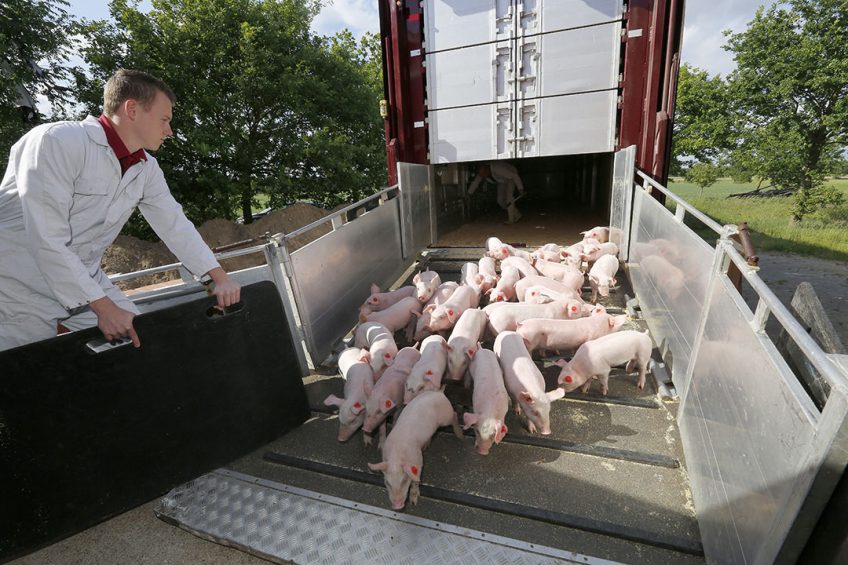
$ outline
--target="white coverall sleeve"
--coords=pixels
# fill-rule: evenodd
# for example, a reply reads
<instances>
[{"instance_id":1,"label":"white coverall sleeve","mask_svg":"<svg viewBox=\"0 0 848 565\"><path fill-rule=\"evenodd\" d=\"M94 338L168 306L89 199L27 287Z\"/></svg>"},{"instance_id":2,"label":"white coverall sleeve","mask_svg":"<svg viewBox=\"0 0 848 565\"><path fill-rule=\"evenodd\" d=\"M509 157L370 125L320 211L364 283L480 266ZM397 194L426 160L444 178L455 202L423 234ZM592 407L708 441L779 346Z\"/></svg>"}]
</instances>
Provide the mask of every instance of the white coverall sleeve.
<instances>
[{"instance_id":1,"label":"white coverall sleeve","mask_svg":"<svg viewBox=\"0 0 848 565\"><path fill-rule=\"evenodd\" d=\"M477 175L472 181L469 186L468 189L468 194L471 195L476 191L482 181L483 177L479 175Z\"/></svg>"},{"instance_id":2,"label":"white coverall sleeve","mask_svg":"<svg viewBox=\"0 0 848 565\"><path fill-rule=\"evenodd\" d=\"M162 171L154 159L148 166L153 165L155 169L150 176L144 189L144 196L137 206L157 234L184 265L196 276L201 276L213 269L220 266L207 244L203 240L193 224L184 214L181 206L173 197L169 190Z\"/></svg>"},{"instance_id":3,"label":"white coverall sleeve","mask_svg":"<svg viewBox=\"0 0 848 565\"><path fill-rule=\"evenodd\" d=\"M519 174L513 170L509 170L502 173L515 183L516 188L518 189L519 193L524 193L524 186Z\"/></svg>"},{"instance_id":4,"label":"white coverall sleeve","mask_svg":"<svg viewBox=\"0 0 848 565\"><path fill-rule=\"evenodd\" d=\"M74 195L74 180L84 160L83 144L65 143L48 132L42 135L26 138L18 149L14 163L17 187L22 207L24 227L29 249L48 286L61 305L67 309L77 308L105 296L104 290L92 277L81 260L68 246L72 239L69 217Z\"/></svg>"}]
</instances>

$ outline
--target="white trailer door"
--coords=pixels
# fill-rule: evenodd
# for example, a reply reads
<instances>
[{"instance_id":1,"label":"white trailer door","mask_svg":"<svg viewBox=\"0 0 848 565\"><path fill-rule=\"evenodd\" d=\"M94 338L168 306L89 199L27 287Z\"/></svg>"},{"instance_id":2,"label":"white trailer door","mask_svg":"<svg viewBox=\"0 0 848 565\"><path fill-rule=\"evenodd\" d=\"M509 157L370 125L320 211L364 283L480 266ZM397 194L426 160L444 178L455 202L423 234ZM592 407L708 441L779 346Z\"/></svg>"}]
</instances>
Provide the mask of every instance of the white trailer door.
<instances>
[{"instance_id":1,"label":"white trailer door","mask_svg":"<svg viewBox=\"0 0 848 565\"><path fill-rule=\"evenodd\" d=\"M518 38L516 51L518 56L516 78L518 82L519 98L530 98L617 88L619 63L621 22L600 25Z\"/></svg>"},{"instance_id":2,"label":"white trailer door","mask_svg":"<svg viewBox=\"0 0 848 565\"><path fill-rule=\"evenodd\" d=\"M500 104L490 104L433 111L429 112L430 162L434 164L449 163L479 160L508 159L516 156L513 140L514 136L514 102Z\"/></svg>"},{"instance_id":3,"label":"white trailer door","mask_svg":"<svg viewBox=\"0 0 848 565\"><path fill-rule=\"evenodd\" d=\"M424 5L426 52L431 53L473 45L509 39L515 34L514 14L514 0L425 0Z\"/></svg>"},{"instance_id":4,"label":"white trailer door","mask_svg":"<svg viewBox=\"0 0 848 565\"><path fill-rule=\"evenodd\" d=\"M434 0L425 2L427 97L431 163L447 163L475 160L591 153L613 150L616 123L622 4L620 0Z\"/></svg>"},{"instance_id":5,"label":"white trailer door","mask_svg":"<svg viewBox=\"0 0 848 565\"><path fill-rule=\"evenodd\" d=\"M427 55L428 108L432 110L509 101L514 97L513 76L513 42L501 41L435 53Z\"/></svg>"},{"instance_id":6,"label":"white trailer door","mask_svg":"<svg viewBox=\"0 0 848 565\"><path fill-rule=\"evenodd\" d=\"M518 33L525 35L530 35L587 26L621 20L623 13L623 2L619 0L517 0L516 11L520 20Z\"/></svg>"}]
</instances>

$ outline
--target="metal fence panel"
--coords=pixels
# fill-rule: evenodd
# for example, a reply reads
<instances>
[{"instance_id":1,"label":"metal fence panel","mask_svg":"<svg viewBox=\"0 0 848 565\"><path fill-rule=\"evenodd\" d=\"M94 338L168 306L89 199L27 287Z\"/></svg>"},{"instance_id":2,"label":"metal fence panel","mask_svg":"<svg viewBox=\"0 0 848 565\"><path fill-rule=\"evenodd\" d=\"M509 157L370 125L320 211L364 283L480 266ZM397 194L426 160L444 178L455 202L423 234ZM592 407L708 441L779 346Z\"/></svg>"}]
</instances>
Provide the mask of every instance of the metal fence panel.
<instances>
[{"instance_id":1,"label":"metal fence panel","mask_svg":"<svg viewBox=\"0 0 848 565\"><path fill-rule=\"evenodd\" d=\"M611 207L610 218L610 240L619 246L619 258L626 261L628 257L628 250L632 208L636 146L632 145L615 153L613 173Z\"/></svg>"},{"instance_id":2,"label":"metal fence panel","mask_svg":"<svg viewBox=\"0 0 848 565\"><path fill-rule=\"evenodd\" d=\"M407 163L398 163L398 170L399 187L401 198L403 249L403 255L405 259L411 259L422 249L435 241L435 212L433 204L434 190L432 171L433 166Z\"/></svg>"},{"instance_id":3,"label":"metal fence panel","mask_svg":"<svg viewBox=\"0 0 848 565\"><path fill-rule=\"evenodd\" d=\"M705 299L706 288L715 251L690 229L681 223L671 212L642 189L637 189L634 196L633 226L630 241L629 274L645 318L651 321L651 330L663 356L672 371L672 378L678 390L687 390L686 374Z\"/></svg>"},{"instance_id":4,"label":"metal fence panel","mask_svg":"<svg viewBox=\"0 0 848 565\"><path fill-rule=\"evenodd\" d=\"M772 563L791 525L784 517L796 515L823 456L821 445L817 445L818 412L768 338L753 331L750 323L753 315L727 277L722 274L715 284L708 303L703 336L696 352L690 386L680 417L680 428L704 546L711 560L720 563Z\"/></svg>"},{"instance_id":5,"label":"metal fence panel","mask_svg":"<svg viewBox=\"0 0 848 565\"><path fill-rule=\"evenodd\" d=\"M307 343L314 362L318 364L330 354L334 344L352 328L358 319L358 309L368 296L370 284L393 281L404 271L405 263L402 257L399 218L399 200L394 198L291 253L291 268L294 291Z\"/></svg>"}]
</instances>

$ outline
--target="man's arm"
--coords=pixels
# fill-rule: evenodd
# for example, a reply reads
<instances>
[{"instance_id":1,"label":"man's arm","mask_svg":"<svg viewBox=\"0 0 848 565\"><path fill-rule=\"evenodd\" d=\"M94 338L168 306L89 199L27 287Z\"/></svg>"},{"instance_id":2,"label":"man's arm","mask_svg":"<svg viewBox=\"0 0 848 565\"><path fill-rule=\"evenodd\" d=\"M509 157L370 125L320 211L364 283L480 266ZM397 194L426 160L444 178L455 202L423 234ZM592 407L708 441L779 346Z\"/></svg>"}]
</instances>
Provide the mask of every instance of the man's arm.
<instances>
[{"instance_id":1,"label":"man's arm","mask_svg":"<svg viewBox=\"0 0 848 565\"><path fill-rule=\"evenodd\" d=\"M215 284L213 294L218 298L218 307L223 308L240 302L240 285L234 281L221 267L216 267L207 273L212 279Z\"/></svg>"},{"instance_id":2,"label":"man's arm","mask_svg":"<svg viewBox=\"0 0 848 565\"><path fill-rule=\"evenodd\" d=\"M230 278L215 259L213 254L201 237L194 226L185 216L181 207L172 196L167 186L163 173L154 159L150 159L146 166L155 167L144 189L144 195L139 204L139 209L154 230L167 246L188 269L196 275L208 274L215 283L214 295L218 298L218 304L221 308L240 302L240 285Z\"/></svg>"},{"instance_id":3,"label":"man's arm","mask_svg":"<svg viewBox=\"0 0 848 565\"><path fill-rule=\"evenodd\" d=\"M468 191L468 195L473 195L482 181L482 177L478 174L472 181L469 186Z\"/></svg>"}]
</instances>

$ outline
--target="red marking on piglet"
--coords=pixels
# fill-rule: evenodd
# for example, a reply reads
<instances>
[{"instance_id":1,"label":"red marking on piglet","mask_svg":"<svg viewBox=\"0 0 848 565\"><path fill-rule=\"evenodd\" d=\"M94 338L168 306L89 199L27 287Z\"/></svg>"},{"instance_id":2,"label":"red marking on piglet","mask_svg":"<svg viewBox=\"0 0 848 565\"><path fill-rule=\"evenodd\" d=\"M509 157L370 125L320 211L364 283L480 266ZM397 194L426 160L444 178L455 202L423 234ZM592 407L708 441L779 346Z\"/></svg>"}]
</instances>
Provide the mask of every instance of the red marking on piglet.
<instances>
[{"instance_id":1,"label":"red marking on piglet","mask_svg":"<svg viewBox=\"0 0 848 565\"><path fill-rule=\"evenodd\" d=\"M500 429L501 434L505 434L507 433L507 429L505 425L502 425L501 430Z\"/></svg>"},{"instance_id":2,"label":"red marking on piglet","mask_svg":"<svg viewBox=\"0 0 848 565\"><path fill-rule=\"evenodd\" d=\"M433 375L433 371L431 370L427 370L425 374L429 376L432 376Z\"/></svg>"},{"instance_id":3,"label":"red marking on piglet","mask_svg":"<svg viewBox=\"0 0 848 565\"><path fill-rule=\"evenodd\" d=\"M353 406L354 408L358 409L362 407L362 406L360 402L356 402Z\"/></svg>"},{"instance_id":4,"label":"red marking on piglet","mask_svg":"<svg viewBox=\"0 0 848 565\"><path fill-rule=\"evenodd\" d=\"M537 294L537 292L535 291L531 291L531 296L536 296Z\"/></svg>"},{"instance_id":5,"label":"red marking on piglet","mask_svg":"<svg viewBox=\"0 0 848 565\"><path fill-rule=\"evenodd\" d=\"M418 475L419 471L417 467L418 466L412 466L411 469L412 474L416 476Z\"/></svg>"},{"instance_id":6,"label":"red marking on piglet","mask_svg":"<svg viewBox=\"0 0 848 565\"><path fill-rule=\"evenodd\" d=\"M384 353L384 358L389 359L391 358L391 354L387 353L385 355Z\"/></svg>"},{"instance_id":7,"label":"red marking on piglet","mask_svg":"<svg viewBox=\"0 0 848 565\"><path fill-rule=\"evenodd\" d=\"M571 383L573 380L571 375L566 375L564 379L566 383Z\"/></svg>"},{"instance_id":8,"label":"red marking on piglet","mask_svg":"<svg viewBox=\"0 0 848 565\"><path fill-rule=\"evenodd\" d=\"M572 306L571 309L572 312L576 312L577 311L577 307L576 306Z\"/></svg>"},{"instance_id":9,"label":"red marking on piglet","mask_svg":"<svg viewBox=\"0 0 848 565\"><path fill-rule=\"evenodd\" d=\"M448 314L452 316L454 315L454 311L452 310L448 310Z\"/></svg>"},{"instance_id":10,"label":"red marking on piglet","mask_svg":"<svg viewBox=\"0 0 848 565\"><path fill-rule=\"evenodd\" d=\"M386 408L390 408L392 403L391 400L386 399L385 404Z\"/></svg>"}]
</instances>

